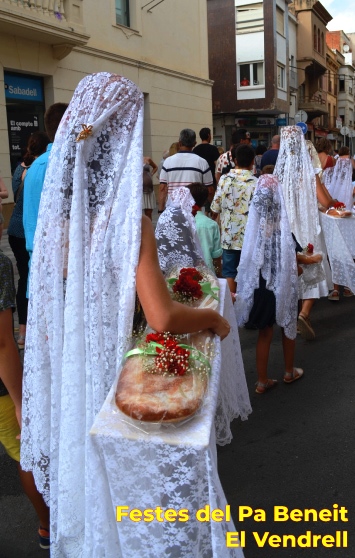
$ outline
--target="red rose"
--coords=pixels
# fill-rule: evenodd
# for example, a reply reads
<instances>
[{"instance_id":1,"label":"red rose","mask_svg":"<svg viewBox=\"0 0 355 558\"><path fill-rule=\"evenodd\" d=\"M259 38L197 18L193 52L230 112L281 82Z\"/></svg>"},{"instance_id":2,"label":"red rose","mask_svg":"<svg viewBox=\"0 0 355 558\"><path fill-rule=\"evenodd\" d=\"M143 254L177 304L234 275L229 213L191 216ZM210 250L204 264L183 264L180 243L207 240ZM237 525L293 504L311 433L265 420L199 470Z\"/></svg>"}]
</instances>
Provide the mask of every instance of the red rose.
<instances>
[{"instance_id":1,"label":"red rose","mask_svg":"<svg viewBox=\"0 0 355 558\"><path fill-rule=\"evenodd\" d=\"M313 244L309 243L307 246L307 251L309 254L313 254L314 247Z\"/></svg>"}]
</instances>

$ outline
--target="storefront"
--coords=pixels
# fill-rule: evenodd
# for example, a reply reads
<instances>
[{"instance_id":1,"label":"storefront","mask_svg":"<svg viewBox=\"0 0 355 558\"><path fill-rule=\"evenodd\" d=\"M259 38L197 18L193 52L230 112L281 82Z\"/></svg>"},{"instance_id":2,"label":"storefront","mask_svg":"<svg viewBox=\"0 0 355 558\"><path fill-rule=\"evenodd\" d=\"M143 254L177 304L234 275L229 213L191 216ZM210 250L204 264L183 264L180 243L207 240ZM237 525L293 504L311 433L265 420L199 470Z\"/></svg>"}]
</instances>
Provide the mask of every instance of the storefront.
<instances>
[{"instance_id":1,"label":"storefront","mask_svg":"<svg viewBox=\"0 0 355 558\"><path fill-rule=\"evenodd\" d=\"M19 74L8 72L4 72L4 79L9 145L11 168L12 173L22 158L29 136L35 131L44 129L44 103L43 80L41 77Z\"/></svg>"}]
</instances>

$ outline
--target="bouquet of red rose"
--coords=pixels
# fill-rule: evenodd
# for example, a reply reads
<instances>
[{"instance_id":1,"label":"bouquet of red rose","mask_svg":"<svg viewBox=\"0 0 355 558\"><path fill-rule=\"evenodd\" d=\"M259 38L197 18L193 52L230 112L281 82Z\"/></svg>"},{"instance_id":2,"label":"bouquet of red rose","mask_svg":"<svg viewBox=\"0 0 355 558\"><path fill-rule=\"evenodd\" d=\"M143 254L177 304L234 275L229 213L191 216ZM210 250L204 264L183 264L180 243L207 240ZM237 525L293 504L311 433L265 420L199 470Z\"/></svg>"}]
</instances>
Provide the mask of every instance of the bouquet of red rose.
<instances>
[{"instance_id":1,"label":"bouquet of red rose","mask_svg":"<svg viewBox=\"0 0 355 558\"><path fill-rule=\"evenodd\" d=\"M193 417L202 405L208 385L208 379L211 368L210 360L213 354L213 334L208 330L188 335L173 335L167 332L151 332L147 330L140 338L133 349L126 354L126 360L119 378L115 398L116 404L120 411L130 418L144 422L165 423L177 423ZM182 268L174 267L169 274L167 282L172 298L182 303L198 307L218 308L218 281L211 271L203 266L197 268Z\"/></svg>"}]
</instances>

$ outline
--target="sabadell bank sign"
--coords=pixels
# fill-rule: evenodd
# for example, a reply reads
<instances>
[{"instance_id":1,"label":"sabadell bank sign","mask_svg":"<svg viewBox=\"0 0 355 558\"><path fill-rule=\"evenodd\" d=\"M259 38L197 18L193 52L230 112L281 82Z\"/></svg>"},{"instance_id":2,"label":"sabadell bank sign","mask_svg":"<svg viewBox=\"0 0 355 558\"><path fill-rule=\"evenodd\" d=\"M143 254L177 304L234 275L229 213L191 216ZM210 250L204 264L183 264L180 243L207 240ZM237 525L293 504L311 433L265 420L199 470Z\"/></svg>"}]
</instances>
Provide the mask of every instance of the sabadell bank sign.
<instances>
[{"instance_id":1,"label":"sabadell bank sign","mask_svg":"<svg viewBox=\"0 0 355 558\"><path fill-rule=\"evenodd\" d=\"M4 77L5 95L6 99L19 100L43 102L43 87L42 78L22 76L5 72Z\"/></svg>"}]
</instances>

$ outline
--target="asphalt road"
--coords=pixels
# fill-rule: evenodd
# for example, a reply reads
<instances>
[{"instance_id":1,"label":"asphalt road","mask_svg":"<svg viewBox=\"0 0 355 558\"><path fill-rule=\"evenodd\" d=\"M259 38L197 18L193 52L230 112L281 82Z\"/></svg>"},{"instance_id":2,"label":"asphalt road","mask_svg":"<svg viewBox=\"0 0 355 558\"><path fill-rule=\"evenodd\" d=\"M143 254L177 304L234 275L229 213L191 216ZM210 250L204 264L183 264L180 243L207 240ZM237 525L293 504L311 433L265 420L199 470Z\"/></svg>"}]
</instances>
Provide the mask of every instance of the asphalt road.
<instances>
[{"instance_id":1,"label":"asphalt road","mask_svg":"<svg viewBox=\"0 0 355 558\"><path fill-rule=\"evenodd\" d=\"M240 334L245 370L251 396L253 412L245 423L237 420L233 423L233 440L231 444L218 449L219 473L237 530L245 532L246 545L244 549L245 558L355 558L355 505L353 475L355 468L354 458L355 390L354 374L355 352L355 296L336 303L323 299L317 302L313 310L312 321L317 337L312 343L298 339L295 365L305 369L304 379L287 386L282 381L283 367L280 330L276 327L269 364L270 376L279 380L278 387L263 395L254 394L256 331L240 330ZM37 537L38 522L29 502L23 494L18 478L16 465L0 448L0 558L45 558L50 552L39 549ZM348 548L326 548L322 545L314 548L271 547L267 541L262 548L258 548L253 531L262 538L264 533L299 536L308 531L315 535L334 535L336 531L348 531ZM273 516L274 506L286 506L289 512L294 509L334 510L336 504L347 509L348 522L298 521L275 522ZM238 521L244 506L265 511L259 515ZM255 521L253 517L266 520Z\"/></svg>"}]
</instances>

